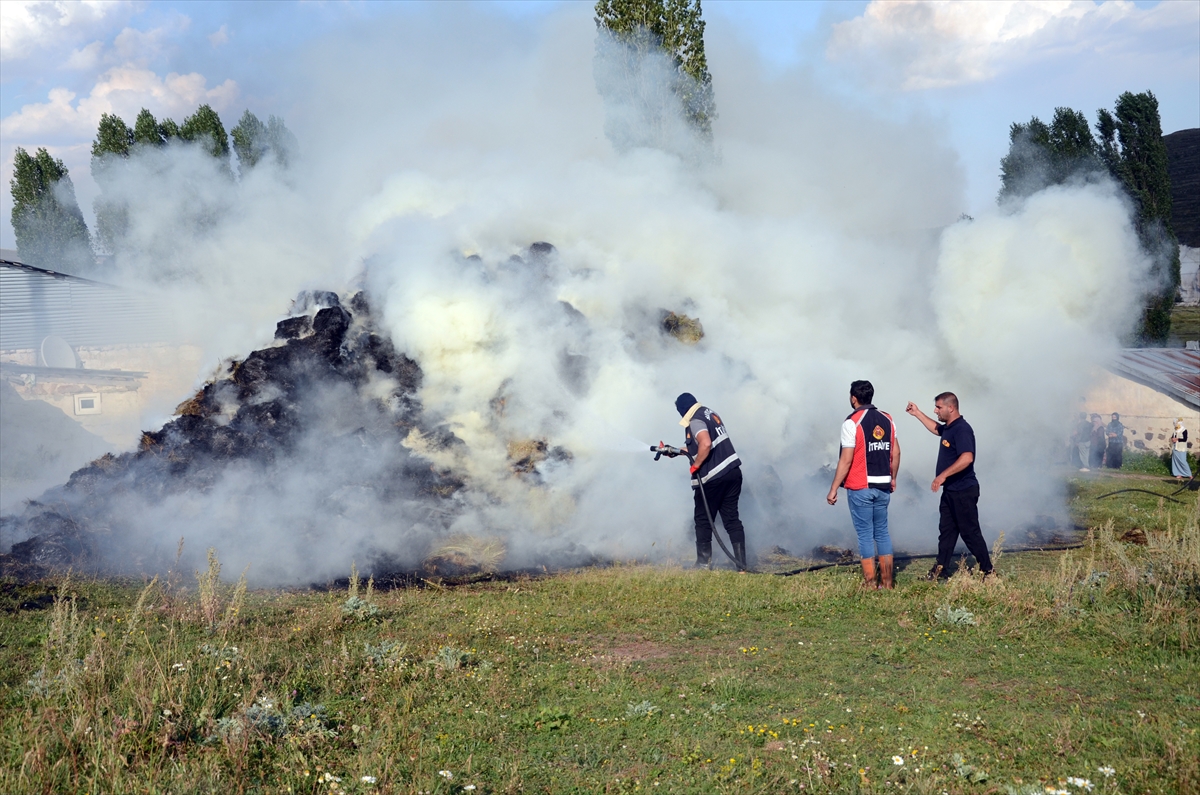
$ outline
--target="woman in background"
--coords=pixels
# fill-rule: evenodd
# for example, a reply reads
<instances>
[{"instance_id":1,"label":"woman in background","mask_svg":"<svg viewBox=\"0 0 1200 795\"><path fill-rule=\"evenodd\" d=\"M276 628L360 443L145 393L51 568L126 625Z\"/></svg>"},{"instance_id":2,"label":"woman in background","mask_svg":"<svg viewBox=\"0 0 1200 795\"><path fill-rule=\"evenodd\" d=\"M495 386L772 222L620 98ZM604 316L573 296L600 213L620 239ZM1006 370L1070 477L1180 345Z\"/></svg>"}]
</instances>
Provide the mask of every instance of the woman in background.
<instances>
[{"instance_id":1,"label":"woman in background","mask_svg":"<svg viewBox=\"0 0 1200 795\"><path fill-rule=\"evenodd\" d=\"M1171 438L1172 452L1171 463L1172 473L1179 481L1193 476L1187 458L1187 451L1188 433L1180 418L1176 420L1174 433Z\"/></svg>"},{"instance_id":2,"label":"woman in background","mask_svg":"<svg viewBox=\"0 0 1200 795\"><path fill-rule=\"evenodd\" d=\"M1104 462L1106 443L1105 427L1102 423L1100 415L1093 413L1091 417L1092 423L1089 456L1090 469L1098 470L1103 466Z\"/></svg>"}]
</instances>

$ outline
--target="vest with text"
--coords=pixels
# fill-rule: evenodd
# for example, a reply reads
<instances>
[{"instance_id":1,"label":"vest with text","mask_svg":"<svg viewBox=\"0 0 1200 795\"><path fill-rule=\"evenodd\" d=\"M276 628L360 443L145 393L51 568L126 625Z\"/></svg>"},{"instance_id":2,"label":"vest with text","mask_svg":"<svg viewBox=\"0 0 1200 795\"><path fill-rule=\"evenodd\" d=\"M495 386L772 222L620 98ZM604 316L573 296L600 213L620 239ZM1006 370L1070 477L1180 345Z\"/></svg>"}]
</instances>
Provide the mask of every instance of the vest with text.
<instances>
[{"instance_id":1,"label":"vest with text","mask_svg":"<svg viewBox=\"0 0 1200 795\"><path fill-rule=\"evenodd\" d=\"M718 414L706 407L700 406L692 417L692 421L699 420L705 424L711 446L709 454L691 481L693 489L701 483L707 484L711 480L719 478L736 468L740 467L740 459L735 451L726 428ZM686 446L690 455L695 456L699 448L690 427L686 427L685 432Z\"/></svg>"},{"instance_id":2,"label":"vest with text","mask_svg":"<svg viewBox=\"0 0 1200 795\"><path fill-rule=\"evenodd\" d=\"M856 426L855 444L851 467L844 483L845 489L856 490L870 488L891 492L891 453L894 440L894 425L891 416L867 404L854 411L847 419L854 422Z\"/></svg>"}]
</instances>

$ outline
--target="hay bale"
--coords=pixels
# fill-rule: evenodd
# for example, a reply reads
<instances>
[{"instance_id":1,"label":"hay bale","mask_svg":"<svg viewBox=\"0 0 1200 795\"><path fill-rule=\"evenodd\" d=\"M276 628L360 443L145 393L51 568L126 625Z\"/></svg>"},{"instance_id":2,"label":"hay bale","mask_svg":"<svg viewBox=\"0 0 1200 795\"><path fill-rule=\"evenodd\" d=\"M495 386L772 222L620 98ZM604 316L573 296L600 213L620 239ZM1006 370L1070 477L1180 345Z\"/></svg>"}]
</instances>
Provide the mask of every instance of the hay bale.
<instances>
[{"instance_id":1,"label":"hay bale","mask_svg":"<svg viewBox=\"0 0 1200 795\"><path fill-rule=\"evenodd\" d=\"M511 469L518 474L526 474L534 472L537 465L546 459L548 454L548 443L543 439L511 440L507 445L507 454L510 461L512 460Z\"/></svg>"},{"instance_id":2,"label":"hay bale","mask_svg":"<svg viewBox=\"0 0 1200 795\"><path fill-rule=\"evenodd\" d=\"M427 570L458 574L468 572L479 572L492 573L496 572L507 553L505 545L501 539L466 535L451 536L433 551L424 562L424 566Z\"/></svg>"},{"instance_id":3,"label":"hay bale","mask_svg":"<svg viewBox=\"0 0 1200 795\"><path fill-rule=\"evenodd\" d=\"M699 342L704 336L702 324L698 318L694 319L684 314L678 314L672 311L665 311L661 321L661 327L664 332L674 337L681 342L688 345L693 345Z\"/></svg>"}]
</instances>

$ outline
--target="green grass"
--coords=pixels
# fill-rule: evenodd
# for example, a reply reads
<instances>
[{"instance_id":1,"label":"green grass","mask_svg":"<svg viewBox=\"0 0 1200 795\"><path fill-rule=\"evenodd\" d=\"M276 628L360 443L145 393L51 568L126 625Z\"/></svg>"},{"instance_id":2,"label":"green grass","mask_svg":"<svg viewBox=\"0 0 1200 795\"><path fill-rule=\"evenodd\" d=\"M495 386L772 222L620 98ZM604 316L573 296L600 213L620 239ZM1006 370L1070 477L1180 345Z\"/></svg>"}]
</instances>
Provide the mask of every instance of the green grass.
<instances>
[{"instance_id":1,"label":"green grass","mask_svg":"<svg viewBox=\"0 0 1200 795\"><path fill-rule=\"evenodd\" d=\"M1180 486L1174 478L1129 476L1104 471L1087 478L1073 478L1067 482L1068 504L1077 524L1086 527L1100 527L1110 522L1117 535L1129 530L1137 529L1146 532L1163 532L1186 525L1194 510L1198 492L1184 491L1167 500L1158 495L1170 495L1178 491ZM1139 489L1106 497L1102 495L1127 489Z\"/></svg>"},{"instance_id":2,"label":"green grass","mask_svg":"<svg viewBox=\"0 0 1200 795\"><path fill-rule=\"evenodd\" d=\"M1185 307L1176 305L1172 311L1171 324L1171 337L1180 340L1200 340L1200 307Z\"/></svg>"},{"instance_id":3,"label":"green grass","mask_svg":"<svg viewBox=\"0 0 1200 795\"><path fill-rule=\"evenodd\" d=\"M220 793L785 792L940 793L1039 792L1072 775L1092 780L1096 792L1196 792L1200 784L1200 535L1195 494L1183 508L1129 499L1124 513L1091 489L1144 480L1075 481L1076 515L1104 519L1082 550L999 556L1002 582L986 586L962 574L939 586L917 581L920 564L900 572L895 592L864 592L849 567L787 578L630 565L516 581L374 593L339 593L252 591L240 598L230 585L203 602L182 583L72 582L4 583L0 648L0 792ZM1146 546L1117 543L1120 522L1143 512Z\"/></svg>"},{"instance_id":4,"label":"green grass","mask_svg":"<svg viewBox=\"0 0 1200 795\"><path fill-rule=\"evenodd\" d=\"M1119 472L1127 474L1140 474L1165 477L1171 477L1170 453L1157 454L1149 452L1135 451L1126 451L1122 458L1122 464ZM1196 473L1197 461L1196 456L1189 452L1186 457L1193 473Z\"/></svg>"}]
</instances>

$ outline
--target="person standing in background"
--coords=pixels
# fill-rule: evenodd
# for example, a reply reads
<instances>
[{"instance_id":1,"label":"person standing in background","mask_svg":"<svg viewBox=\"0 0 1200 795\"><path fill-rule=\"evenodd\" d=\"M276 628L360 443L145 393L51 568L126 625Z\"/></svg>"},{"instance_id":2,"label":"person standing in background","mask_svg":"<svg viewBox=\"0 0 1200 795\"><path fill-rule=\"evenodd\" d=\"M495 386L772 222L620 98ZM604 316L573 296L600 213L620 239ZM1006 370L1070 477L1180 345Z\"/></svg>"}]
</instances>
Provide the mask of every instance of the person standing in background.
<instances>
[{"instance_id":1,"label":"person standing in background","mask_svg":"<svg viewBox=\"0 0 1200 795\"><path fill-rule=\"evenodd\" d=\"M1092 424L1086 413L1080 412L1073 441L1076 447L1080 470L1085 472L1089 470Z\"/></svg>"},{"instance_id":2,"label":"person standing in background","mask_svg":"<svg viewBox=\"0 0 1200 795\"><path fill-rule=\"evenodd\" d=\"M852 412L842 424L839 460L827 498L828 505L836 505L838 488L844 485L851 516L858 540L864 583L869 588L893 589L894 585L894 565L893 550L888 529L887 512L891 494L894 490L900 461L900 450L892 417L872 406L874 390L870 381L856 380L850 386L850 402ZM876 585L876 555L880 585Z\"/></svg>"},{"instance_id":3,"label":"person standing in background","mask_svg":"<svg viewBox=\"0 0 1200 795\"><path fill-rule=\"evenodd\" d=\"M1187 458L1188 431L1184 426L1181 418L1177 418L1174 427L1174 432L1170 440L1172 449L1171 462L1172 473L1179 481L1192 478L1192 473Z\"/></svg>"},{"instance_id":4,"label":"person standing in background","mask_svg":"<svg viewBox=\"0 0 1200 795\"><path fill-rule=\"evenodd\" d=\"M944 392L935 397L935 412L938 422L927 416L911 401L905 410L940 439L936 476L930 489L935 493L944 486L941 499L937 561L925 578L935 582L949 567L957 541L961 538L977 561L986 582L995 574L978 518L979 483L974 470L976 444L973 430L959 412L958 399L954 393Z\"/></svg>"},{"instance_id":5,"label":"person standing in background","mask_svg":"<svg viewBox=\"0 0 1200 795\"><path fill-rule=\"evenodd\" d=\"M1106 443L1105 430L1100 415L1096 414L1091 415L1092 424L1090 440L1090 447L1089 464L1092 469L1102 469L1104 462L1104 458Z\"/></svg>"},{"instance_id":6,"label":"person standing in background","mask_svg":"<svg viewBox=\"0 0 1200 795\"><path fill-rule=\"evenodd\" d=\"M1105 452L1105 466L1114 469L1120 469L1123 461L1123 452L1126 441L1124 433L1125 429L1120 420L1120 415L1115 412L1111 416L1111 420L1106 429L1107 446Z\"/></svg>"}]
</instances>

